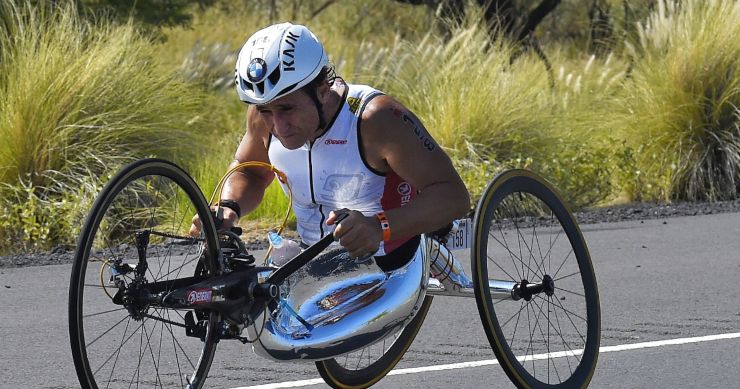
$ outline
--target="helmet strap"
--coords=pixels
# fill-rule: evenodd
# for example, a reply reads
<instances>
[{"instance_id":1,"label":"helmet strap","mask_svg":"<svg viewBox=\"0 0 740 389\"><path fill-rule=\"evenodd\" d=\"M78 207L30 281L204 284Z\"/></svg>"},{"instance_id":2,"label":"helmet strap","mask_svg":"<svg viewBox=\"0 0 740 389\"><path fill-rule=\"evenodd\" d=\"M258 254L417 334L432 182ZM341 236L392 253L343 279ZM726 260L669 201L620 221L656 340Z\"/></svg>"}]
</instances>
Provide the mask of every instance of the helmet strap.
<instances>
[{"instance_id":1,"label":"helmet strap","mask_svg":"<svg viewBox=\"0 0 740 389\"><path fill-rule=\"evenodd\" d=\"M325 129L326 123L327 125L324 115L323 110L323 106L319 100L316 92L315 88L308 88L305 90L314 103L318 114L319 119L319 123L318 128L321 129Z\"/></svg>"}]
</instances>

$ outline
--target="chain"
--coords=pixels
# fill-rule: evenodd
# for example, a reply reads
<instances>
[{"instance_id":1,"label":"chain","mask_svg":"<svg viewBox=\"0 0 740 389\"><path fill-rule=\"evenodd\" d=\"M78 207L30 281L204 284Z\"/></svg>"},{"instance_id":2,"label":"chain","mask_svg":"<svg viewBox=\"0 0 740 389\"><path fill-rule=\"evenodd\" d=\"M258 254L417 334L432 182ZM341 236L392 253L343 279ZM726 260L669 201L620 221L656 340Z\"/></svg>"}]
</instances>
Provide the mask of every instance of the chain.
<instances>
[{"instance_id":1,"label":"chain","mask_svg":"<svg viewBox=\"0 0 740 389\"><path fill-rule=\"evenodd\" d=\"M150 234L168 238L193 242L203 242L206 240L203 238L198 238L187 236L183 236L169 233L154 231L155 230L150 230Z\"/></svg>"}]
</instances>

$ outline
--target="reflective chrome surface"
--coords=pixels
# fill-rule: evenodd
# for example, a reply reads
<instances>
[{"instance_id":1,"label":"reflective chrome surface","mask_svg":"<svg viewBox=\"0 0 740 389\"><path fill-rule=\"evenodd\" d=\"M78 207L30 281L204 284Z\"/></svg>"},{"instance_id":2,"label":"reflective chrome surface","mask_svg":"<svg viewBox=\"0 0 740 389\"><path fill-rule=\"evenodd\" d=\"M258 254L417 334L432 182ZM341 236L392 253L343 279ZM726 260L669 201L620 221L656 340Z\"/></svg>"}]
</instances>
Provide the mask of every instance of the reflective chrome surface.
<instances>
[{"instance_id":1,"label":"reflective chrome surface","mask_svg":"<svg viewBox=\"0 0 740 389\"><path fill-rule=\"evenodd\" d=\"M433 239L424 239L427 250L427 254L430 259L430 272L432 277L429 281L429 293L435 295L462 296L472 296L474 292L474 286L472 281L468 278L459 262L455 260L451 252L443 245Z\"/></svg>"},{"instance_id":2,"label":"reflective chrome surface","mask_svg":"<svg viewBox=\"0 0 740 389\"><path fill-rule=\"evenodd\" d=\"M248 338L253 339L259 336L259 340L253 343L255 352L260 355L275 360L291 360L295 359L318 360L334 357L369 345L402 328L412 319L420 307L425 295L429 271L429 259L424 250L426 246L423 239L413 259L400 269L387 273L379 269L372 257L358 260L352 259L341 249L332 250L316 258L290 277L281 288L281 304L267 318L261 335L253 326L248 327ZM261 324L262 319L257 319L257 324Z\"/></svg>"},{"instance_id":3,"label":"reflective chrome surface","mask_svg":"<svg viewBox=\"0 0 740 389\"><path fill-rule=\"evenodd\" d=\"M428 294L435 295L474 297L474 285L472 280L466 275L462 266L454 257L451 251L434 239L425 239L427 248L427 254L430 259L430 271L432 276L428 282ZM489 286L491 293L492 299L519 299L514 293L516 283L509 281L489 280Z\"/></svg>"}]
</instances>

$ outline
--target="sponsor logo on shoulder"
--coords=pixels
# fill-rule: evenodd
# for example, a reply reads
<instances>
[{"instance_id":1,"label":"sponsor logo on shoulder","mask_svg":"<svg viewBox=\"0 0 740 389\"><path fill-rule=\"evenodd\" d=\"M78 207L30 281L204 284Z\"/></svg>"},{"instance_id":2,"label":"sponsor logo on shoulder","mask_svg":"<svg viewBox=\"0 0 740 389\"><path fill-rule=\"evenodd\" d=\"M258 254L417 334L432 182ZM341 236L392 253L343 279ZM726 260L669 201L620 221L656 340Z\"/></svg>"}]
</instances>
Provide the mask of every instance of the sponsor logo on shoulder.
<instances>
[{"instance_id":1,"label":"sponsor logo on shoulder","mask_svg":"<svg viewBox=\"0 0 740 389\"><path fill-rule=\"evenodd\" d=\"M399 205L403 206L411 200L412 187L411 186L408 182L404 181L399 184L397 188L397 192L398 192L400 196L401 204Z\"/></svg>"},{"instance_id":2,"label":"sponsor logo on shoulder","mask_svg":"<svg viewBox=\"0 0 740 389\"><path fill-rule=\"evenodd\" d=\"M187 300L189 304L197 304L202 303L211 302L212 296L212 289L195 289L197 290L192 290L188 292Z\"/></svg>"},{"instance_id":3,"label":"sponsor logo on shoulder","mask_svg":"<svg viewBox=\"0 0 740 389\"><path fill-rule=\"evenodd\" d=\"M347 100L350 110L353 114L356 114L358 110L361 101L359 98L353 97L348 97Z\"/></svg>"}]
</instances>

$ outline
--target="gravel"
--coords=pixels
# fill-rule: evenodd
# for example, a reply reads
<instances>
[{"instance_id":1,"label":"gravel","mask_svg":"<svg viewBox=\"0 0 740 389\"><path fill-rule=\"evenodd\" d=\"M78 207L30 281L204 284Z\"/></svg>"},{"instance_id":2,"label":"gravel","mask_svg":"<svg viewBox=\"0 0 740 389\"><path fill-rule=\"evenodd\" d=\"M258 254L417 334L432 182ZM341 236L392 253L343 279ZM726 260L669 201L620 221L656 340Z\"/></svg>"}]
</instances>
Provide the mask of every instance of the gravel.
<instances>
[{"instance_id":1,"label":"gravel","mask_svg":"<svg viewBox=\"0 0 740 389\"><path fill-rule=\"evenodd\" d=\"M575 213L580 224L606 223L612 222L669 218L683 216L706 215L719 213L740 212L740 200L709 203L678 203L664 204L636 203L610 207L587 210ZM59 246L49 251L29 253L21 253L5 256L0 256L0 268L5 268L52 265L73 263L74 248ZM258 250L267 248L266 240L255 237L249 237L245 242L249 250Z\"/></svg>"}]
</instances>

